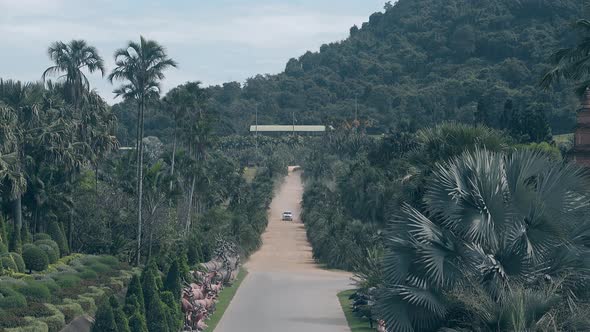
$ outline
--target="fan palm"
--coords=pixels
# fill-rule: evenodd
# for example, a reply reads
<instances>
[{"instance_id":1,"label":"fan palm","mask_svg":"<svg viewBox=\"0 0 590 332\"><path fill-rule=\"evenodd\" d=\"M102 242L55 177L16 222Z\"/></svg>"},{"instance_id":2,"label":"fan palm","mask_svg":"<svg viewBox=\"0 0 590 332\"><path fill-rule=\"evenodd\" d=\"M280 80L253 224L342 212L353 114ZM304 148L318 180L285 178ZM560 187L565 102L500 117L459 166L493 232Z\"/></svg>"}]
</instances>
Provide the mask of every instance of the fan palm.
<instances>
[{"instance_id":1,"label":"fan palm","mask_svg":"<svg viewBox=\"0 0 590 332\"><path fill-rule=\"evenodd\" d=\"M583 293L590 281L587 272L590 266L585 258L590 252L586 246L589 224L586 220L590 195L589 179L582 170L572 165L565 165L551 160L537 151L519 151L509 154L489 151L478 148L437 166L424 197L425 213L405 205L399 215L391 221L391 233L386 241L387 250L384 260L385 287L377 308L391 331L423 331L445 326L451 328L455 321L444 322L450 311L455 311L447 294L461 287L481 287L492 302L499 306L509 305L514 297L514 290L520 287L534 290L547 281L561 280L559 291L560 303ZM463 323L475 329L481 328L486 322L475 320ZM464 320L471 316L463 315Z\"/></svg>"},{"instance_id":2,"label":"fan palm","mask_svg":"<svg viewBox=\"0 0 590 332\"><path fill-rule=\"evenodd\" d=\"M164 71L172 67L176 67L176 62L168 57L165 48L155 41L140 37L140 43L130 41L126 48L120 49L115 52L115 68L108 77L110 81L118 80L126 82L114 91L116 97L122 97L126 99L135 100L138 108L136 149L137 153L137 187L138 203L137 260L138 265L141 260L142 213L143 169L143 147L144 111L149 100L158 96L160 92L160 81L165 78Z\"/></svg>"},{"instance_id":3,"label":"fan palm","mask_svg":"<svg viewBox=\"0 0 590 332\"><path fill-rule=\"evenodd\" d=\"M562 79L575 82L578 86L576 91L581 95L590 85L590 20L582 19L575 22L574 27L580 31L581 35L581 40L575 47L567 48L559 50L551 56L554 66L542 79L541 85L547 88L558 81Z\"/></svg>"},{"instance_id":4,"label":"fan palm","mask_svg":"<svg viewBox=\"0 0 590 332\"><path fill-rule=\"evenodd\" d=\"M42 76L44 82L48 76L63 74L59 79L64 79L65 83L65 95L67 100L77 107L79 106L85 91L89 91L90 87L89 81L83 71L85 69L91 73L99 71L103 76L105 72L104 63L96 48L87 44L85 40L73 40L66 44L60 41L55 42L50 45L48 49L48 55L55 65L46 69Z\"/></svg>"}]
</instances>

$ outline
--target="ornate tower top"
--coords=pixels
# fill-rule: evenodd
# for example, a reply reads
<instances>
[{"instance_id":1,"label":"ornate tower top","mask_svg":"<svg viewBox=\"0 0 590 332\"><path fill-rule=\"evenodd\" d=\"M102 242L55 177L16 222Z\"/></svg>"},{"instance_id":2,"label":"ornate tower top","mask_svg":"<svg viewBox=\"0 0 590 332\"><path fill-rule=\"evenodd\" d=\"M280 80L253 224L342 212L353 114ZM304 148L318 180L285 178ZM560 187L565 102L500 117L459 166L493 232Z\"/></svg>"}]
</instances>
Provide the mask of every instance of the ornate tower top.
<instances>
[{"instance_id":1,"label":"ornate tower top","mask_svg":"<svg viewBox=\"0 0 590 332\"><path fill-rule=\"evenodd\" d=\"M585 91L582 103L582 111L590 111L590 87L587 87Z\"/></svg>"}]
</instances>

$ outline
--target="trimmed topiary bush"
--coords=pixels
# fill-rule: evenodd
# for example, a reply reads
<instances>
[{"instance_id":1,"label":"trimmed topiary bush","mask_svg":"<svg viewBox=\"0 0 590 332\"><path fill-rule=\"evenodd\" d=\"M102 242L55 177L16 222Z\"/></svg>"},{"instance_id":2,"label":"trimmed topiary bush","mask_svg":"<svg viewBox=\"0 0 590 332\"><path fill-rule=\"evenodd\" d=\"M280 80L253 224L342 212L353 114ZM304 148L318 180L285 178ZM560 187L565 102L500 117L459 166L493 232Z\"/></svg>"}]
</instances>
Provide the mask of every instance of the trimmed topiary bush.
<instances>
[{"instance_id":1,"label":"trimmed topiary bush","mask_svg":"<svg viewBox=\"0 0 590 332\"><path fill-rule=\"evenodd\" d=\"M89 268L98 273L104 273L112 270L113 269L109 266L102 263L100 263L96 262L87 266Z\"/></svg>"},{"instance_id":2,"label":"trimmed topiary bush","mask_svg":"<svg viewBox=\"0 0 590 332\"><path fill-rule=\"evenodd\" d=\"M17 267L17 272L21 273L25 273L26 271L24 261L21 255L15 252L11 252L10 255L13 259Z\"/></svg>"},{"instance_id":3,"label":"trimmed topiary bush","mask_svg":"<svg viewBox=\"0 0 590 332\"><path fill-rule=\"evenodd\" d=\"M53 305L49 304L44 304L52 313L52 315L44 317L39 318L39 320L47 324L50 332L57 332L61 330L65 325L65 321L64 314L60 311Z\"/></svg>"},{"instance_id":4,"label":"trimmed topiary bush","mask_svg":"<svg viewBox=\"0 0 590 332\"><path fill-rule=\"evenodd\" d=\"M28 285L18 287L17 290L20 294L24 295L29 302L45 302L51 300L51 293L48 288L44 285L36 281L31 281L26 284Z\"/></svg>"},{"instance_id":5,"label":"trimmed topiary bush","mask_svg":"<svg viewBox=\"0 0 590 332\"><path fill-rule=\"evenodd\" d=\"M62 274L55 275L53 278L59 287L63 288L69 288L77 286L80 283L81 279L78 275L71 273L60 273Z\"/></svg>"},{"instance_id":6,"label":"trimmed topiary bush","mask_svg":"<svg viewBox=\"0 0 590 332\"><path fill-rule=\"evenodd\" d=\"M24 246L23 251L22 257L24 261L26 269L28 269L30 274L32 270L38 271L42 271L48 268L48 258L46 253L41 249L34 245L28 244Z\"/></svg>"},{"instance_id":7,"label":"trimmed topiary bush","mask_svg":"<svg viewBox=\"0 0 590 332\"><path fill-rule=\"evenodd\" d=\"M119 302L114 296L110 296L109 300L113 313L118 332L130 332L127 316L125 314Z\"/></svg>"},{"instance_id":8,"label":"trimmed topiary bush","mask_svg":"<svg viewBox=\"0 0 590 332\"><path fill-rule=\"evenodd\" d=\"M27 302L25 297L21 294L17 292L17 291L6 285L0 285L0 308L4 309L11 308L22 308L27 306Z\"/></svg>"},{"instance_id":9,"label":"trimmed topiary bush","mask_svg":"<svg viewBox=\"0 0 590 332\"><path fill-rule=\"evenodd\" d=\"M57 292L61 289L59 285L56 283L54 279L47 277L43 279L36 280L37 283L42 285L48 288L51 294L52 293L53 294Z\"/></svg>"},{"instance_id":10,"label":"trimmed topiary bush","mask_svg":"<svg viewBox=\"0 0 590 332\"><path fill-rule=\"evenodd\" d=\"M39 244L38 247L45 252L48 258L48 260L49 264L53 264L56 263L59 258L59 256L57 252L51 246L44 244Z\"/></svg>"},{"instance_id":11,"label":"trimmed topiary bush","mask_svg":"<svg viewBox=\"0 0 590 332\"><path fill-rule=\"evenodd\" d=\"M95 321L92 327L92 332L118 332L118 329L114 319L114 315L110 304L108 301L104 301L98 308L95 319Z\"/></svg>"},{"instance_id":12,"label":"trimmed topiary bush","mask_svg":"<svg viewBox=\"0 0 590 332\"><path fill-rule=\"evenodd\" d=\"M34 239L35 241L42 240L52 240L52 238L49 234L45 233L38 233L34 235Z\"/></svg>"},{"instance_id":13,"label":"trimmed topiary bush","mask_svg":"<svg viewBox=\"0 0 590 332\"><path fill-rule=\"evenodd\" d=\"M98 257L98 261L103 264L105 264L109 266L114 267L118 266L120 263L120 262L116 257L112 256L104 255L106 256L100 256Z\"/></svg>"},{"instance_id":14,"label":"trimmed topiary bush","mask_svg":"<svg viewBox=\"0 0 590 332\"><path fill-rule=\"evenodd\" d=\"M60 250L58 245L55 241L51 240L36 240L34 244L38 246L42 245L46 245L52 248L55 252L58 257L57 256L56 262L60 255Z\"/></svg>"},{"instance_id":15,"label":"trimmed topiary bush","mask_svg":"<svg viewBox=\"0 0 590 332\"><path fill-rule=\"evenodd\" d=\"M182 313L180 305L179 296L175 296L174 294L169 291L161 292L161 297L162 301L166 306L168 310L168 322L170 331L180 331L183 325L184 321L183 313Z\"/></svg>"},{"instance_id":16,"label":"trimmed topiary bush","mask_svg":"<svg viewBox=\"0 0 590 332\"><path fill-rule=\"evenodd\" d=\"M11 255L7 253L4 253L0 258L0 262L4 270L9 270L13 272L18 272L18 268Z\"/></svg>"},{"instance_id":17,"label":"trimmed topiary bush","mask_svg":"<svg viewBox=\"0 0 590 332\"><path fill-rule=\"evenodd\" d=\"M62 229L59 224L55 219L49 222L47 233L51 236L52 240L56 242L59 248L59 252L63 255L67 255L69 253L69 249L67 241Z\"/></svg>"},{"instance_id":18,"label":"trimmed topiary bush","mask_svg":"<svg viewBox=\"0 0 590 332\"><path fill-rule=\"evenodd\" d=\"M168 313L168 309L166 305L160 300L158 293L155 293L150 296L150 301L148 306L146 309L146 314L147 326L149 331L169 331L169 325L167 319Z\"/></svg>"},{"instance_id":19,"label":"trimmed topiary bush","mask_svg":"<svg viewBox=\"0 0 590 332\"><path fill-rule=\"evenodd\" d=\"M32 317L25 317L23 321L24 321L22 326L21 324L21 327L9 328L5 329L4 332L49 332L49 329L46 323Z\"/></svg>"},{"instance_id":20,"label":"trimmed topiary bush","mask_svg":"<svg viewBox=\"0 0 590 332\"><path fill-rule=\"evenodd\" d=\"M90 269L83 269L79 274L78 276L82 279L88 280L90 279L94 279L98 278L98 274L94 271Z\"/></svg>"},{"instance_id":21,"label":"trimmed topiary bush","mask_svg":"<svg viewBox=\"0 0 590 332\"><path fill-rule=\"evenodd\" d=\"M148 332L147 325L144 315L138 310L136 310L131 316L129 320L129 327L131 332Z\"/></svg>"},{"instance_id":22,"label":"trimmed topiary bush","mask_svg":"<svg viewBox=\"0 0 590 332\"><path fill-rule=\"evenodd\" d=\"M142 315L145 314L145 305L142 287L139 277L135 274L132 278L128 286L125 303L127 311L127 306L134 306L133 299L137 302L139 311ZM133 312L126 311L128 314L132 314Z\"/></svg>"},{"instance_id":23,"label":"trimmed topiary bush","mask_svg":"<svg viewBox=\"0 0 590 332\"><path fill-rule=\"evenodd\" d=\"M181 288L181 282L179 266L178 260L175 259L172 264L167 274L164 284L164 290L169 291L176 296L180 296Z\"/></svg>"},{"instance_id":24,"label":"trimmed topiary bush","mask_svg":"<svg viewBox=\"0 0 590 332\"><path fill-rule=\"evenodd\" d=\"M75 318L84 314L84 310L81 305L77 303L72 302L67 304L56 305L56 308L61 311L64 315L64 318L67 325L70 322Z\"/></svg>"}]
</instances>

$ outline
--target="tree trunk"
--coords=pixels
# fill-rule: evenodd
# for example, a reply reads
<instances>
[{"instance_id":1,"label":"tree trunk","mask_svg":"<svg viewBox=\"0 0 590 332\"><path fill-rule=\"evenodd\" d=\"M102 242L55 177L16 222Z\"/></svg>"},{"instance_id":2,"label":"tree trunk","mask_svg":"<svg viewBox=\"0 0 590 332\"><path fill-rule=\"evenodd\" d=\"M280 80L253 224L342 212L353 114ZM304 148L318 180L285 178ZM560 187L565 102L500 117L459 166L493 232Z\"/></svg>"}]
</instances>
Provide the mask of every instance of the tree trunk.
<instances>
[{"instance_id":1,"label":"tree trunk","mask_svg":"<svg viewBox=\"0 0 590 332\"><path fill-rule=\"evenodd\" d=\"M140 109L139 124L138 133L139 131L138 140L137 156L138 164L137 163L138 172L137 184L138 190L138 223L137 246L137 260L136 264L140 266L141 258L141 249L142 227L142 211L143 189L143 137L144 115L145 101L143 95L140 102Z\"/></svg>"},{"instance_id":2,"label":"tree trunk","mask_svg":"<svg viewBox=\"0 0 590 332\"><path fill-rule=\"evenodd\" d=\"M12 207L13 221L16 225L18 231L20 232L22 227L22 195L21 197L20 193L16 199L12 201Z\"/></svg>"},{"instance_id":3,"label":"tree trunk","mask_svg":"<svg viewBox=\"0 0 590 332\"><path fill-rule=\"evenodd\" d=\"M171 177L174 176L175 166L175 156L177 145L177 135L176 130L177 125L175 123L174 136L173 145L173 149L171 163ZM173 187L173 179L171 179L170 182L170 191L172 191Z\"/></svg>"},{"instance_id":4,"label":"tree trunk","mask_svg":"<svg viewBox=\"0 0 590 332\"><path fill-rule=\"evenodd\" d=\"M195 184L196 179L196 175L193 175L193 177L189 197L187 217L186 223L185 227L187 236L190 229L191 220L192 208L193 199Z\"/></svg>"}]
</instances>

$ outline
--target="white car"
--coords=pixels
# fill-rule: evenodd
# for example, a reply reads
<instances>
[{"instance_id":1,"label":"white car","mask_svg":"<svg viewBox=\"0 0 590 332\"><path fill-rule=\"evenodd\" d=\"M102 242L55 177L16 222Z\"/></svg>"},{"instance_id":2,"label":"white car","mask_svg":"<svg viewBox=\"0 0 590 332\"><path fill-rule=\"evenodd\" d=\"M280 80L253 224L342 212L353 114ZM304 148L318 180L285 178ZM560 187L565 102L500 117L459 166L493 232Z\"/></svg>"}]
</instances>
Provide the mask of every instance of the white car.
<instances>
[{"instance_id":1,"label":"white car","mask_svg":"<svg viewBox=\"0 0 590 332\"><path fill-rule=\"evenodd\" d=\"M286 211L282 213L282 220L285 221L291 221L293 220L293 216L291 211Z\"/></svg>"}]
</instances>

